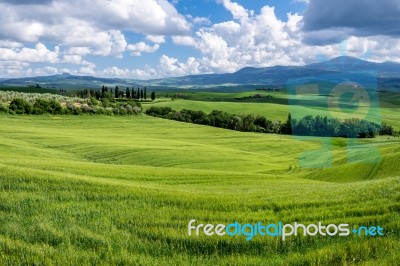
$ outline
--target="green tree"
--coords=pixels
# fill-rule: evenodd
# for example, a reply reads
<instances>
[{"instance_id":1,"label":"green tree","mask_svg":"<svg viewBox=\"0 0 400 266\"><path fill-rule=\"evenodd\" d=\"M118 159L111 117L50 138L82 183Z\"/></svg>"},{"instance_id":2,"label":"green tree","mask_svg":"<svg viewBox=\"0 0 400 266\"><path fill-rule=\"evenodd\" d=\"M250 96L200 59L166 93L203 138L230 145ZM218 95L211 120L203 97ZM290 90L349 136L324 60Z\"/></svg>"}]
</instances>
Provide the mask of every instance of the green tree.
<instances>
[{"instance_id":1,"label":"green tree","mask_svg":"<svg viewBox=\"0 0 400 266\"><path fill-rule=\"evenodd\" d=\"M130 99L131 97L130 89L127 87L126 90L126 98Z\"/></svg>"},{"instance_id":2,"label":"green tree","mask_svg":"<svg viewBox=\"0 0 400 266\"><path fill-rule=\"evenodd\" d=\"M147 89L145 86L144 91L144 100L147 100Z\"/></svg>"},{"instance_id":3,"label":"green tree","mask_svg":"<svg viewBox=\"0 0 400 266\"><path fill-rule=\"evenodd\" d=\"M153 91L152 91L151 95L151 99L153 102L156 98L155 92Z\"/></svg>"},{"instance_id":4,"label":"green tree","mask_svg":"<svg viewBox=\"0 0 400 266\"><path fill-rule=\"evenodd\" d=\"M280 132L282 134L288 134L288 135L292 134L292 118L290 113L289 112L288 117L286 123L282 124Z\"/></svg>"},{"instance_id":5,"label":"green tree","mask_svg":"<svg viewBox=\"0 0 400 266\"><path fill-rule=\"evenodd\" d=\"M382 123L381 128L379 132L380 135L391 135L391 136L395 135L395 130L392 126L385 123Z\"/></svg>"},{"instance_id":6,"label":"green tree","mask_svg":"<svg viewBox=\"0 0 400 266\"><path fill-rule=\"evenodd\" d=\"M143 90L140 90L140 98L142 101L144 97L144 93Z\"/></svg>"}]
</instances>

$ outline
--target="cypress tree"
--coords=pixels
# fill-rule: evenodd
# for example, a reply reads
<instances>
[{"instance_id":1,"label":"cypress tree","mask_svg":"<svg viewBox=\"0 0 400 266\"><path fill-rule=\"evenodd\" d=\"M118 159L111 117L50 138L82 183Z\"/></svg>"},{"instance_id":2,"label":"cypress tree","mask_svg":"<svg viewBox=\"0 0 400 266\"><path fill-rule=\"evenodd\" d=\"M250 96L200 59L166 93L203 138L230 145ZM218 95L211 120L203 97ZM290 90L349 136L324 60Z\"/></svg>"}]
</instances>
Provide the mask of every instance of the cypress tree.
<instances>
[{"instance_id":1,"label":"cypress tree","mask_svg":"<svg viewBox=\"0 0 400 266\"><path fill-rule=\"evenodd\" d=\"M117 85L115 88L115 98L119 98L119 89Z\"/></svg>"}]
</instances>

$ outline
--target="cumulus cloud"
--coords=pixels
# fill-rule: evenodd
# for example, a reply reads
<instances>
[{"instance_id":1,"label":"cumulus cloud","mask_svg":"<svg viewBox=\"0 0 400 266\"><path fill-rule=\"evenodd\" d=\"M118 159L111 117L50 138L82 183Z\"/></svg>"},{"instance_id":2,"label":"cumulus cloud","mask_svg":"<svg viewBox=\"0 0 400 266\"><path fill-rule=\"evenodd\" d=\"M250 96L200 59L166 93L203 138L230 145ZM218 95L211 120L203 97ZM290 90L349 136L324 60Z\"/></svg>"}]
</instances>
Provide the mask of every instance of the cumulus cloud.
<instances>
[{"instance_id":1,"label":"cumulus cloud","mask_svg":"<svg viewBox=\"0 0 400 266\"><path fill-rule=\"evenodd\" d=\"M44 44L39 43L33 48L25 48L27 47L19 48L0 48L0 61L13 61L24 62L37 63L41 62L48 63L55 63L59 62L59 48L60 47L56 46L53 51L49 50Z\"/></svg>"},{"instance_id":2,"label":"cumulus cloud","mask_svg":"<svg viewBox=\"0 0 400 266\"><path fill-rule=\"evenodd\" d=\"M288 18L286 22L280 20L276 17L274 8L267 6L263 7L258 15L252 11L247 10L238 4L228 0L220 1L226 9L232 14L233 20L223 22L215 24L210 27L204 27L198 30L194 36L174 36L172 39L175 44L179 45L192 46L201 52L202 57L195 60L201 64L201 70L207 72L232 72L246 66L270 66L279 64L284 65L298 65L304 63L304 56L300 55L305 49L298 49L301 47L299 23L303 17L297 14L288 14Z\"/></svg>"},{"instance_id":3,"label":"cumulus cloud","mask_svg":"<svg viewBox=\"0 0 400 266\"><path fill-rule=\"evenodd\" d=\"M174 7L167 0L150 0L146 1L136 0L127 1L123 0L107 1L109 0L79 0L35 1L32 0L27 2L38 4L48 4L41 6L15 5L15 1L0 1L0 7L3 12L1 18L3 30L13 28L19 25L35 25L29 30L34 30L35 36L42 37L46 37L46 32L43 28L54 27L68 27L68 22L65 18L74 19L83 22L88 25L96 25L96 28L107 31L107 30L116 29L141 33L148 35L167 35L174 34L176 35L188 33L190 29L190 25L187 21L184 16L180 15ZM23 38L25 32L19 33L3 32L2 34L14 38Z\"/></svg>"},{"instance_id":4,"label":"cumulus cloud","mask_svg":"<svg viewBox=\"0 0 400 266\"><path fill-rule=\"evenodd\" d=\"M340 42L347 39L347 55L358 57L368 51L372 51L368 59L376 62L388 60L400 62L399 19L399 2L395 0L385 0L378 2L370 0L348 1L341 0L328 2L320 0L310 0L305 15L288 13L286 19L281 19L276 16L274 6L265 6L256 11L248 10L233 0L217 0L231 15L231 19L213 24L205 17L182 16L168 0L130 0L84 0L22 1L0 0L0 7L3 12L0 18L0 76L15 75L19 71L20 75L29 74L63 72L61 68L72 67L69 72L75 74L123 77L143 79L193 74L234 72L245 66L263 67L278 65L300 65L318 61L317 55L323 54L326 59L341 55ZM167 54L162 55L157 66L129 69L119 66L115 66L98 70L95 64L85 60L89 56L106 56L121 57L129 53L134 56L157 52L163 44L169 41L170 36L174 45L191 47L197 51L198 56L189 56L183 59ZM143 38L135 43L128 43L126 32L134 32ZM51 64L50 68L42 67L36 72L35 65L44 63ZM51 49L49 43L58 44ZM304 0L293 1L309 2Z\"/></svg>"},{"instance_id":5,"label":"cumulus cloud","mask_svg":"<svg viewBox=\"0 0 400 266\"><path fill-rule=\"evenodd\" d=\"M370 36L383 35L396 37L400 36L400 28L397 26L400 25L400 2L397 0L384 0L380 1L368 0L349 1L345 0L330 1L318 0L311 0L303 20L304 25L302 29L306 32L304 40L312 44L321 44L334 43L345 39L351 36Z\"/></svg>"},{"instance_id":6,"label":"cumulus cloud","mask_svg":"<svg viewBox=\"0 0 400 266\"><path fill-rule=\"evenodd\" d=\"M139 79L143 80L156 78L160 77L156 69L153 68L147 65L143 68L145 69L136 69L132 70L132 78Z\"/></svg>"},{"instance_id":7,"label":"cumulus cloud","mask_svg":"<svg viewBox=\"0 0 400 266\"><path fill-rule=\"evenodd\" d=\"M247 10L242 6L235 2L229 1L231 0L217 0L222 3L225 8L230 11L235 19L242 20L242 21L247 19L249 15L250 12Z\"/></svg>"},{"instance_id":8,"label":"cumulus cloud","mask_svg":"<svg viewBox=\"0 0 400 266\"><path fill-rule=\"evenodd\" d=\"M130 51L131 51L132 55L136 56L140 56L143 53L152 53L158 50L159 48L159 44L156 44L152 46L147 44L143 42L141 42L134 44L130 44L127 46L127 50Z\"/></svg>"},{"instance_id":9,"label":"cumulus cloud","mask_svg":"<svg viewBox=\"0 0 400 266\"><path fill-rule=\"evenodd\" d=\"M85 75L95 75L97 74L96 69L95 71L96 66L95 64L91 62L83 61L83 66L79 70L78 74Z\"/></svg>"},{"instance_id":10,"label":"cumulus cloud","mask_svg":"<svg viewBox=\"0 0 400 266\"><path fill-rule=\"evenodd\" d=\"M129 69L121 69L115 66L113 67L107 68L102 71L102 74L106 76L113 77L129 77L131 72Z\"/></svg>"},{"instance_id":11,"label":"cumulus cloud","mask_svg":"<svg viewBox=\"0 0 400 266\"><path fill-rule=\"evenodd\" d=\"M198 74L201 72L199 68L200 68L200 62L195 59L194 57L189 57L185 63L179 62L179 60L175 58L167 56L168 55L163 55L160 59L160 63L158 67L159 73L163 76L174 76L178 75L179 76L191 74Z\"/></svg>"},{"instance_id":12,"label":"cumulus cloud","mask_svg":"<svg viewBox=\"0 0 400 266\"><path fill-rule=\"evenodd\" d=\"M21 73L27 73L27 71L26 71L30 64L25 62L13 61L0 61L0 75L15 76L21 75Z\"/></svg>"},{"instance_id":13,"label":"cumulus cloud","mask_svg":"<svg viewBox=\"0 0 400 266\"><path fill-rule=\"evenodd\" d=\"M30 70L31 72L31 74L33 74L37 76L52 75L58 74L59 73L57 68L49 66L48 66L41 68L36 68L34 71Z\"/></svg>"},{"instance_id":14,"label":"cumulus cloud","mask_svg":"<svg viewBox=\"0 0 400 266\"><path fill-rule=\"evenodd\" d=\"M159 77L158 73L155 69L150 67L151 66L146 65L143 69L133 69L133 70L126 68L120 68L116 66L106 68L98 72L98 75L103 76L119 78L128 78L144 80Z\"/></svg>"},{"instance_id":15,"label":"cumulus cloud","mask_svg":"<svg viewBox=\"0 0 400 266\"><path fill-rule=\"evenodd\" d=\"M356 28L344 30L337 27L323 28L317 23L319 28L305 30L306 19L301 15L288 13L286 21L276 18L274 7L265 6L257 13L246 9L237 3L229 0L218 0L231 14L233 19L199 29L193 36L176 36L172 37L174 44L194 47L201 52L202 57L194 60L200 64L199 69L203 72L232 72L246 66L261 67L279 65L301 65L317 61L319 55L323 55L327 59L342 55L340 45L341 40L347 39L348 48L347 55L359 57L368 51L373 51L368 60L381 62L387 60L400 61L399 40L390 36L372 35L367 37L359 36ZM317 11L307 11L321 18L325 18L331 22L333 16L320 5ZM178 61L173 64L164 64L181 75L182 69L173 66L186 64ZM329 6L336 5L337 1L328 4L325 0L324 3ZM323 2L318 0L310 0L310 9L315 1ZM386 25L390 29L398 29L398 27ZM392 16L391 21L397 20ZM305 44L304 39L308 39Z\"/></svg>"},{"instance_id":16,"label":"cumulus cloud","mask_svg":"<svg viewBox=\"0 0 400 266\"><path fill-rule=\"evenodd\" d=\"M150 0L146 1L136 0L129 1L121 0L110 1L106 0L77 0L37 1L33 0L25 1L4 1L0 2L2 13L0 19L0 40L17 43L28 43L49 42L58 43L64 47L88 47L86 54L121 57L127 48L127 43L123 31L139 33L146 35L148 40L154 43L160 44L165 42L164 36L187 34L190 30L190 24L167 0Z\"/></svg>"},{"instance_id":17,"label":"cumulus cloud","mask_svg":"<svg viewBox=\"0 0 400 266\"><path fill-rule=\"evenodd\" d=\"M63 56L63 63L71 64L75 64L77 65L81 64L82 60L82 56L80 55L69 55L67 54Z\"/></svg>"},{"instance_id":18,"label":"cumulus cloud","mask_svg":"<svg viewBox=\"0 0 400 266\"><path fill-rule=\"evenodd\" d=\"M18 42L14 42L6 40L0 40L0 47L12 48L16 48L23 47L23 44Z\"/></svg>"},{"instance_id":19,"label":"cumulus cloud","mask_svg":"<svg viewBox=\"0 0 400 266\"><path fill-rule=\"evenodd\" d=\"M159 35L149 35L145 37L147 38L146 39L151 42L159 44L164 43L165 43L165 36Z\"/></svg>"},{"instance_id":20,"label":"cumulus cloud","mask_svg":"<svg viewBox=\"0 0 400 266\"><path fill-rule=\"evenodd\" d=\"M187 46L195 46L196 44L196 42L194 38L190 36L172 36L172 40L175 44Z\"/></svg>"}]
</instances>

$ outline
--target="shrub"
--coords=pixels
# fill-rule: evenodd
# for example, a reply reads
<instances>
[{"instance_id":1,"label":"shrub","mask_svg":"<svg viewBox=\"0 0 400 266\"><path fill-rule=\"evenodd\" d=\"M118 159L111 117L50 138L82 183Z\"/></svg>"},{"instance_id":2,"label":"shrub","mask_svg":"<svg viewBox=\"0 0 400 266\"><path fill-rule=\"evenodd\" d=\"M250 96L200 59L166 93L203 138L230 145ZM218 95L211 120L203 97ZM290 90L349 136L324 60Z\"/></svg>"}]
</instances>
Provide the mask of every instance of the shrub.
<instances>
[{"instance_id":1,"label":"shrub","mask_svg":"<svg viewBox=\"0 0 400 266\"><path fill-rule=\"evenodd\" d=\"M122 106L121 106L117 109L119 109L119 114L122 115L126 115L128 113L126 109L127 108L125 108Z\"/></svg>"},{"instance_id":2,"label":"shrub","mask_svg":"<svg viewBox=\"0 0 400 266\"><path fill-rule=\"evenodd\" d=\"M88 100L88 103L91 105L95 106L99 105L99 103L96 99L92 97L92 98Z\"/></svg>"},{"instance_id":3,"label":"shrub","mask_svg":"<svg viewBox=\"0 0 400 266\"><path fill-rule=\"evenodd\" d=\"M110 100L106 98L105 97L102 101L102 105L105 109L106 108L110 107Z\"/></svg>"},{"instance_id":4,"label":"shrub","mask_svg":"<svg viewBox=\"0 0 400 266\"><path fill-rule=\"evenodd\" d=\"M104 114L109 116L113 116L114 115L113 110L112 108L105 108L104 110Z\"/></svg>"},{"instance_id":5,"label":"shrub","mask_svg":"<svg viewBox=\"0 0 400 266\"><path fill-rule=\"evenodd\" d=\"M0 103L0 113L9 113L9 109L4 105Z\"/></svg>"},{"instance_id":6,"label":"shrub","mask_svg":"<svg viewBox=\"0 0 400 266\"><path fill-rule=\"evenodd\" d=\"M112 111L114 115L119 115L119 109L115 107L116 108L112 108Z\"/></svg>"},{"instance_id":7,"label":"shrub","mask_svg":"<svg viewBox=\"0 0 400 266\"><path fill-rule=\"evenodd\" d=\"M133 107L133 113L136 114L140 114L141 110L141 108L137 106Z\"/></svg>"},{"instance_id":8,"label":"shrub","mask_svg":"<svg viewBox=\"0 0 400 266\"><path fill-rule=\"evenodd\" d=\"M104 108L99 106L100 107L96 107L95 109L95 111L96 109L95 114L101 115L105 114L105 109Z\"/></svg>"},{"instance_id":9,"label":"shrub","mask_svg":"<svg viewBox=\"0 0 400 266\"><path fill-rule=\"evenodd\" d=\"M39 98L40 99L36 99L33 105L33 114L35 114L40 115L45 113L49 113L50 109L50 102L48 100Z\"/></svg>"},{"instance_id":10,"label":"shrub","mask_svg":"<svg viewBox=\"0 0 400 266\"><path fill-rule=\"evenodd\" d=\"M9 109L16 114L31 114L33 110L32 104L31 104L27 101L21 98L16 98L12 100L10 104Z\"/></svg>"},{"instance_id":11,"label":"shrub","mask_svg":"<svg viewBox=\"0 0 400 266\"><path fill-rule=\"evenodd\" d=\"M62 112L62 107L60 103L55 99L51 99L53 100L50 100L50 104L49 111L51 114L61 114Z\"/></svg>"},{"instance_id":12,"label":"shrub","mask_svg":"<svg viewBox=\"0 0 400 266\"><path fill-rule=\"evenodd\" d=\"M125 106L125 108L128 114L133 114L133 107L132 106L128 104L128 105Z\"/></svg>"}]
</instances>

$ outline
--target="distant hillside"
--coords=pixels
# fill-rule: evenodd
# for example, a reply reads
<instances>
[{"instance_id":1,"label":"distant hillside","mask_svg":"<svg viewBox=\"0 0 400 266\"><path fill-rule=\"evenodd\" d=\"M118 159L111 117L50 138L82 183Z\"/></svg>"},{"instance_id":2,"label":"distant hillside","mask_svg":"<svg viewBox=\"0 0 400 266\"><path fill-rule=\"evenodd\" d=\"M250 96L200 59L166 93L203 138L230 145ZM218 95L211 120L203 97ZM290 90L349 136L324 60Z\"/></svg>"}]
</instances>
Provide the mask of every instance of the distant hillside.
<instances>
[{"instance_id":1,"label":"distant hillside","mask_svg":"<svg viewBox=\"0 0 400 266\"><path fill-rule=\"evenodd\" d=\"M218 74L194 75L179 77L148 80L145 81L132 79L102 78L87 76L75 76L66 73L59 75L10 79L0 79L0 86L32 86L38 84L44 88L64 89L79 88L91 88L100 87L104 85L128 87L145 86L154 87L159 89L164 88L193 88L246 85L281 86L285 84L287 80L291 78L308 77L344 72L355 71L376 71L378 78L381 83L399 86L400 76L400 64L391 62L377 63L362 60L357 58L342 56L323 62L315 63L304 66L279 66L259 68L246 67L234 73Z\"/></svg>"},{"instance_id":2,"label":"distant hillside","mask_svg":"<svg viewBox=\"0 0 400 266\"><path fill-rule=\"evenodd\" d=\"M43 76L22 78L6 79L0 80L0 85L7 86L34 86L37 84L45 88L52 88L57 89L62 88L66 89L75 88L89 88L100 87L104 85L113 85L111 86L120 85L127 85L131 86L141 84L133 80L127 79L109 78L102 78L90 76L79 76L73 75L66 73L57 75Z\"/></svg>"}]
</instances>

